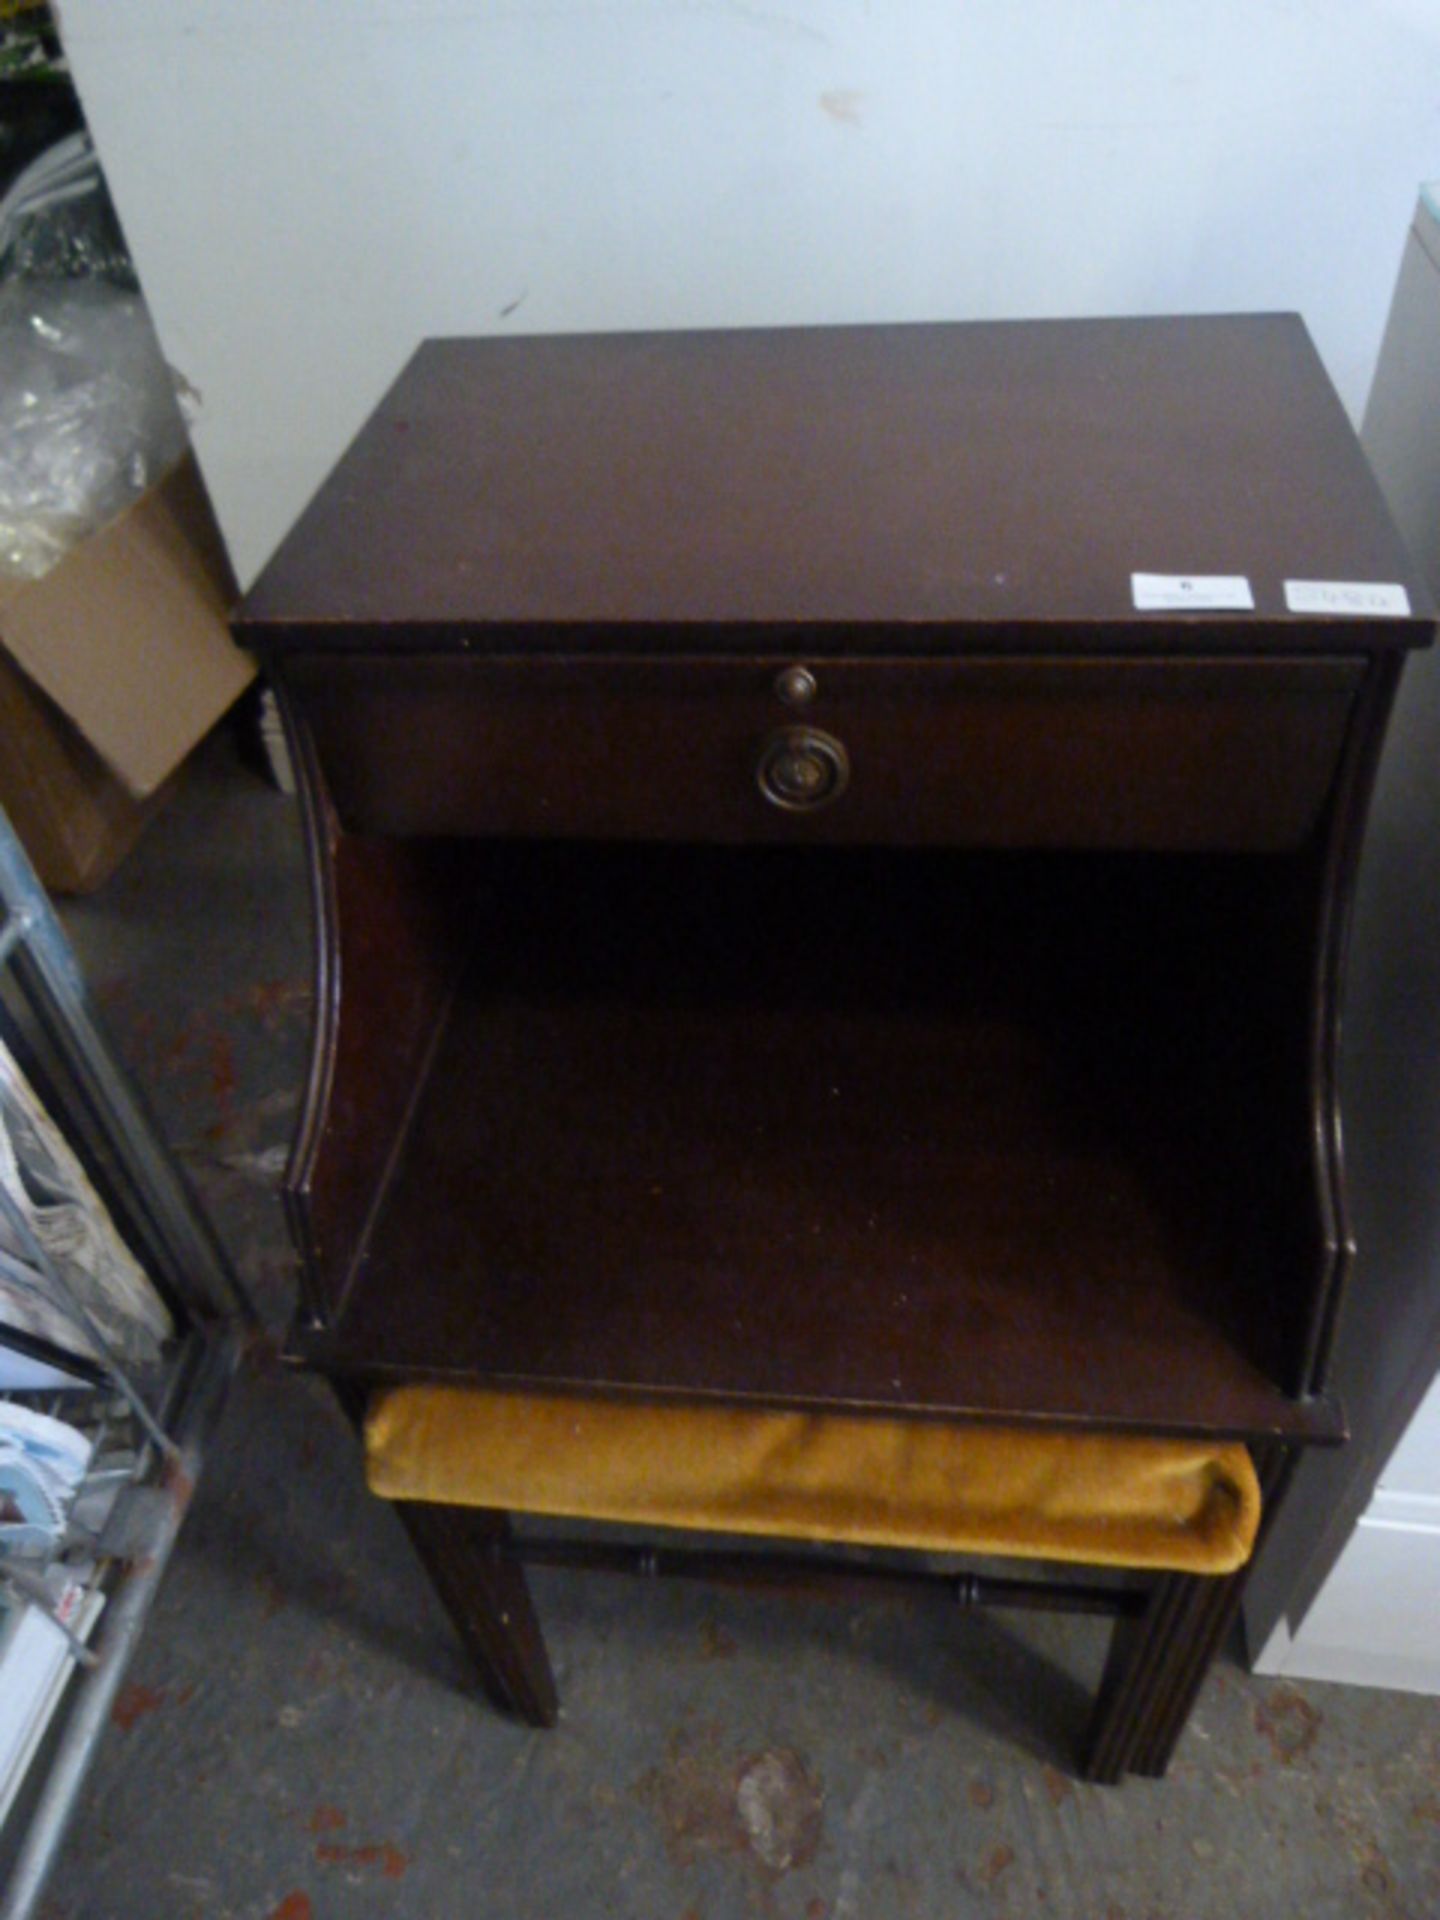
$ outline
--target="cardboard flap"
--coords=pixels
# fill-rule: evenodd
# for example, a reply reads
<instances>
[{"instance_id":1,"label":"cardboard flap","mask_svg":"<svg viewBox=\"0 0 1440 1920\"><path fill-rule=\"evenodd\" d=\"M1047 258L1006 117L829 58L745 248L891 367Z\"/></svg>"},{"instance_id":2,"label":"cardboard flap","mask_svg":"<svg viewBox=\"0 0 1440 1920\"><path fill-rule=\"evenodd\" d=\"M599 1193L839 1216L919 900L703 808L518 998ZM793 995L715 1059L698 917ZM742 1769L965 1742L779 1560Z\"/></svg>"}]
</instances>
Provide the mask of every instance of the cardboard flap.
<instances>
[{"instance_id":1,"label":"cardboard flap","mask_svg":"<svg viewBox=\"0 0 1440 1920\"><path fill-rule=\"evenodd\" d=\"M205 534L210 512L192 454L188 454L135 505L81 544L41 580L12 583L0 599L0 634L12 656L72 721L132 794L142 798L161 784L252 679L255 665L232 643L227 616L232 588L216 537Z\"/></svg>"}]
</instances>

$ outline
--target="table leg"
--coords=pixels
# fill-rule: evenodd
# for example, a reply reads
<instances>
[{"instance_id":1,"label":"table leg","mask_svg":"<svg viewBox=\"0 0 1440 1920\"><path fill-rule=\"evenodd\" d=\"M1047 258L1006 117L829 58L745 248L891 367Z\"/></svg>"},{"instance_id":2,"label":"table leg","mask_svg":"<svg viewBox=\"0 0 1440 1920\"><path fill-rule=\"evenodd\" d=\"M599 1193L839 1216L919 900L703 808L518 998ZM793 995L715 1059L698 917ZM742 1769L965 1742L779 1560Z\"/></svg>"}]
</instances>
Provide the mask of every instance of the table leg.
<instances>
[{"instance_id":1,"label":"table leg","mask_svg":"<svg viewBox=\"0 0 1440 1920\"><path fill-rule=\"evenodd\" d=\"M500 1707L536 1727L553 1727L558 1717L558 1697L549 1658L522 1567L503 1554L510 1526L506 1514L489 1510L397 1501L393 1504L488 1692Z\"/></svg>"}]
</instances>

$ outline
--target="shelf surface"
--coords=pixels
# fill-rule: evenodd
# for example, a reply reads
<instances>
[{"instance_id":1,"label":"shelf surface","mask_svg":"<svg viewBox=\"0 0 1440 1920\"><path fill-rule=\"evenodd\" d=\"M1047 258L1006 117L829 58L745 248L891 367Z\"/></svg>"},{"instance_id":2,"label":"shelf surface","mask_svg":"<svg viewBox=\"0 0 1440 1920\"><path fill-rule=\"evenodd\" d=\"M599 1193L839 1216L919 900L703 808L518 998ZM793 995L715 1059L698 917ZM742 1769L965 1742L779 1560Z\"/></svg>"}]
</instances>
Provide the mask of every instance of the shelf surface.
<instances>
[{"instance_id":1,"label":"shelf surface","mask_svg":"<svg viewBox=\"0 0 1440 1920\"><path fill-rule=\"evenodd\" d=\"M1263 939L1273 862L762 850L560 848L477 849L483 877L477 944L344 1313L327 1332L303 1336L305 1356L339 1370L517 1384L1236 1434L1334 1434L1333 1407L1290 1400L1268 1374L1284 1251L1263 1166L1281 1105Z\"/></svg>"},{"instance_id":2,"label":"shelf surface","mask_svg":"<svg viewBox=\"0 0 1440 1920\"><path fill-rule=\"evenodd\" d=\"M1414 645L1429 639L1429 598L1393 527L1343 409L1297 315L1255 315L438 340L422 345L249 595L240 617L245 643L273 653L288 647L696 652L816 650L818 629L829 651L1094 650L1098 622L1108 649L1153 645L1158 623L1169 647L1307 652L1328 647ZM1137 613L1130 585L1135 572L1249 577L1256 611L1202 615ZM1364 622L1288 614L1285 580L1403 583L1416 617Z\"/></svg>"}]
</instances>

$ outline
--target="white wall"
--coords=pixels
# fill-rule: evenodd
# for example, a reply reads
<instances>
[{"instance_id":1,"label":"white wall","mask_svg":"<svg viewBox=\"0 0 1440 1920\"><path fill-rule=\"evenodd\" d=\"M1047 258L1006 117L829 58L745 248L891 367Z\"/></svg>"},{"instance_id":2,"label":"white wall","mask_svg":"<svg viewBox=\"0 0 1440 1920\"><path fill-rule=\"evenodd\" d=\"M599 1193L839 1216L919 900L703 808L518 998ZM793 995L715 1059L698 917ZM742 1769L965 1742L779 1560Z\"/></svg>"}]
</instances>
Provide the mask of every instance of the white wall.
<instances>
[{"instance_id":1,"label":"white wall","mask_svg":"<svg viewBox=\"0 0 1440 1920\"><path fill-rule=\"evenodd\" d=\"M1440 0L228 0L59 0L77 80L169 355L204 397L197 445L242 579L251 577L419 338L427 334L1298 307L1353 411L1368 384L1414 192L1440 152Z\"/></svg>"},{"instance_id":2,"label":"white wall","mask_svg":"<svg viewBox=\"0 0 1440 1920\"><path fill-rule=\"evenodd\" d=\"M1385 1469L1365 1513L1296 1631L1282 1617L1254 1664L1256 1672L1440 1695L1440 1637L1436 1630L1440 1575L1440 1384L1434 1384Z\"/></svg>"}]
</instances>

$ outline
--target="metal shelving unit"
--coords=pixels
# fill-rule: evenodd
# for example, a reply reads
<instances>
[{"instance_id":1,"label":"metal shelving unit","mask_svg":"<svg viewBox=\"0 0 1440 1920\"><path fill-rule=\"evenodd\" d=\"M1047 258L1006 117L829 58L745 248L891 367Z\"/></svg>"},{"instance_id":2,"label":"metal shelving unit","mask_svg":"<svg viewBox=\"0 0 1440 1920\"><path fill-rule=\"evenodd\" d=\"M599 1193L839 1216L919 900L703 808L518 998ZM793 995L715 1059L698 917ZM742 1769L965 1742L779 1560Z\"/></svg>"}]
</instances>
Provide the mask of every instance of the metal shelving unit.
<instances>
[{"instance_id":1,"label":"metal shelving unit","mask_svg":"<svg viewBox=\"0 0 1440 1920\"><path fill-rule=\"evenodd\" d=\"M29 1779L0 1835L11 1868L0 1902L0 1920L25 1920L33 1914L197 1484L239 1354L254 1325L253 1315L217 1239L166 1149L148 1108L117 1059L60 924L5 816L0 811L0 1031L104 1200L125 1241L167 1303L176 1328L159 1368L138 1375L106 1352L101 1385L86 1399L90 1417L108 1422L93 1470L113 1479L92 1532L77 1543L105 1592L105 1603L89 1646L72 1645L68 1689ZM64 1283L31 1240L25 1252L63 1293ZM11 1232L24 1241L26 1225L9 1209ZM76 1417L73 1400L62 1417Z\"/></svg>"}]
</instances>

